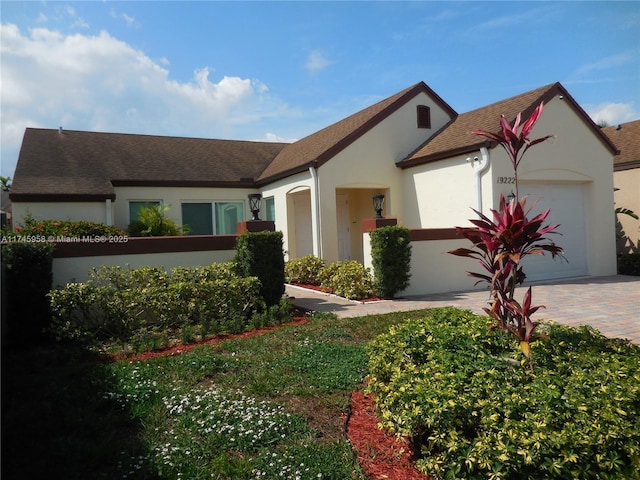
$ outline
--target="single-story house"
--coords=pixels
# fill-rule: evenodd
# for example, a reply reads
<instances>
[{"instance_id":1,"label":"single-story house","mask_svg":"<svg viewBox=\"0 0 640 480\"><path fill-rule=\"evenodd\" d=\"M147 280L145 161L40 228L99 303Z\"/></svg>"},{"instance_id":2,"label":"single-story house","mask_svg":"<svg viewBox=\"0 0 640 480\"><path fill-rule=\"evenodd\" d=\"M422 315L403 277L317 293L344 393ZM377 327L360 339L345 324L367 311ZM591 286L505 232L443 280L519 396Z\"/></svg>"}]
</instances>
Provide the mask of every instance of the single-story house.
<instances>
[{"instance_id":1,"label":"single-story house","mask_svg":"<svg viewBox=\"0 0 640 480\"><path fill-rule=\"evenodd\" d=\"M633 211L636 215L640 215L640 119L615 126L606 127L602 129L621 152L614 159L614 186L617 190L614 195L616 207ZM619 235L618 242L618 252L623 253L640 253L640 222L632 217L620 213L617 217L617 226Z\"/></svg>"},{"instance_id":2,"label":"single-story house","mask_svg":"<svg viewBox=\"0 0 640 480\"><path fill-rule=\"evenodd\" d=\"M372 197L382 193L385 197L383 214L412 229L441 229L467 224L474 208L484 213L497 206L500 194L508 195L514 189L512 168L503 148L471 133L475 129L498 131L500 114L511 120L521 111L526 116L543 100L546 108L531 137L553 134L557 137L531 148L519 170L519 192L540 199L536 209L551 208L550 222L561 224L556 242L565 248L568 263L544 259L533 262L526 272L531 280L587 275L607 275L616 273L613 180L613 160L618 149L607 135L596 125L560 83L550 84L460 115L422 81L292 144L173 137L27 128L12 185L14 224L18 226L28 211L36 218L91 220L126 228L142 206L154 203L171 205L169 214L179 224L190 225L192 234L235 234L236 222L250 218L247 194L262 193L261 219L275 220L276 229L282 231L288 259L312 253L328 261L349 259L364 260L362 220L374 217Z\"/></svg>"}]
</instances>

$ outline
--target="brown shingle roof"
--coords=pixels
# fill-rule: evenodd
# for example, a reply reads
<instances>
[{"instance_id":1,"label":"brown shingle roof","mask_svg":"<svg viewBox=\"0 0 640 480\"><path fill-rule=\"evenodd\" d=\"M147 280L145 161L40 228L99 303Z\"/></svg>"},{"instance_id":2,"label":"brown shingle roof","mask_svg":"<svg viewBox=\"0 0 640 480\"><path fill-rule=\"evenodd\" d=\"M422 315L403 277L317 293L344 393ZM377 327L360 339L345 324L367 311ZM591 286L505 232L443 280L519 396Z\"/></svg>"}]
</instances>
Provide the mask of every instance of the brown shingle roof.
<instances>
[{"instance_id":1,"label":"brown shingle roof","mask_svg":"<svg viewBox=\"0 0 640 480\"><path fill-rule=\"evenodd\" d=\"M640 168L640 120L636 120L631 122L625 123L618 126L614 126L603 128L603 132L607 135L620 151L620 154L614 158L614 171L625 170L633 168Z\"/></svg>"},{"instance_id":2,"label":"brown shingle roof","mask_svg":"<svg viewBox=\"0 0 640 480\"><path fill-rule=\"evenodd\" d=\"M485 143L485 138L472 134L473 130L485 130L495 132L500 130L499 121L503 114L511 123L520 111L525 119L538 106L541 101L547 102L556 95L563 95L565 100L588 125L606 146L614 153L615 147L568 93L560 83L553 83L460 115L408 157L398 164L401 168L405 168L476 150Z\"/></svg>"},{"instance_id":3,"label":"brown shingle roof","mask_svg":"<svg viewBox=\"0 0 640 480\"><path fill-rule=\"evenodd\" d=\"M458 114L422 81L327 127L285 147L259 177L259 183L266 183L302 171L306 170L311 166L320 166L348 146L357 139L420 93L425 93L430 97L453 118Z\"/></svg>"},{"instance_id":4,"label":"brown shingle roof","mask_svg":"<svg viewBox=\"0 0 640 480\"><path fill-rule=\"evenodd\" d=\"M61 133L57 130L28 128L25 133L10 197L14 200L30 201L55 196L59 199L96 200L115 197L113 186L124 185L241 187L255 185L255 180L286 144L276 143L205 139L75 131L67 130Z\"/></svg>"}]
</instances>

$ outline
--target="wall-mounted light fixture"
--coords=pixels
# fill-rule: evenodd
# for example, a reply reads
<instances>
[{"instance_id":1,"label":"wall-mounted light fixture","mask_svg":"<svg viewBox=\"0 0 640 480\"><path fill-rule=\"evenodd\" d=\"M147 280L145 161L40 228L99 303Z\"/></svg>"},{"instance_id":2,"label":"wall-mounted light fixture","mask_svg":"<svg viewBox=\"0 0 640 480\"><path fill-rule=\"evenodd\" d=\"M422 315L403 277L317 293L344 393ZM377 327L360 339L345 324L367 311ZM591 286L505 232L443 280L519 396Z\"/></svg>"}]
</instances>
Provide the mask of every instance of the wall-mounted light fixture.
<instances>
[{"instance_id":1,"label":"wall-mounted light fixture","mask_svg":"<svg viewBox=\"0 0 640 480\"><path fill-rule=\"evenodd\" d=\"M383 218L382 215L382 211L384 206L384 202L385 196L382 194L378 194L373 196L373 203L374 209L376 213L376 218Z\"/></svg>"},{"instance_id":2,"label":"wall-mounted light fixture","mask_svg":"<svg viewBox=\"0 0 640 480\"><path fill-rule=\"evenodd\" d=\"M251 213L252 211L252 216L251 220L259 220L259 211L260 213L262 195L259 193L255 194L249 194L248 196L250 207Z\"/></svg>"}]
</instances>

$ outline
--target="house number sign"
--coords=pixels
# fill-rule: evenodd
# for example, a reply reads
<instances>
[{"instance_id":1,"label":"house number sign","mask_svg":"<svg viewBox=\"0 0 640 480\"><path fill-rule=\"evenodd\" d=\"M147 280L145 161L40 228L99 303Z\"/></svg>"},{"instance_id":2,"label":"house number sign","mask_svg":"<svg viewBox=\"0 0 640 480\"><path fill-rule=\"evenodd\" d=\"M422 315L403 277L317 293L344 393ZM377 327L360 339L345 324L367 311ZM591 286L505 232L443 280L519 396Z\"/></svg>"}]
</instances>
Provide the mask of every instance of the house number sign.
<instances>
[{"instance_id":1,"label":"house number sign","mask_svg":"<svg viewBox=\"0 0 640 480\"><path fill-rule=\"evenodd\" d=\"M509 176L499 176L501 177L497 177L497 184L515 184L515 177Z\"/></svg>"}]
</instances>

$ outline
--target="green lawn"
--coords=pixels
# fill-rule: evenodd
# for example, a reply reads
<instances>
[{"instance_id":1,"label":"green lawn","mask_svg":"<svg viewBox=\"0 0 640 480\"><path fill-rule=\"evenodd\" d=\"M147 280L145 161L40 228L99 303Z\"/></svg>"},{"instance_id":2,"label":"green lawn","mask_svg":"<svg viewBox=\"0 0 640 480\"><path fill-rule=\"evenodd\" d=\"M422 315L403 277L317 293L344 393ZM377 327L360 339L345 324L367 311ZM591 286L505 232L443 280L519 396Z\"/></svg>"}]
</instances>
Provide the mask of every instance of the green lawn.
<instances>
[{"instance_id":1,"label":"green lawn","mask_svg":"<svg viewBox=\"0 0 640 480\"><path fill-rule=\"evenodd\" d=\"M226 341L214 346L200 346L182 355L139 361L102 363L97 355L77 347L58 345L2 352L2 478L126 479L191 479L300 478L365 479L344 434L342 415L347 411L351 391L358 389L367 372L366 343L395 324L424 315L424 311L338 320L326 315L311 318L307 325L287 327L251 338Z\"/></svg>"}]
</instances>

